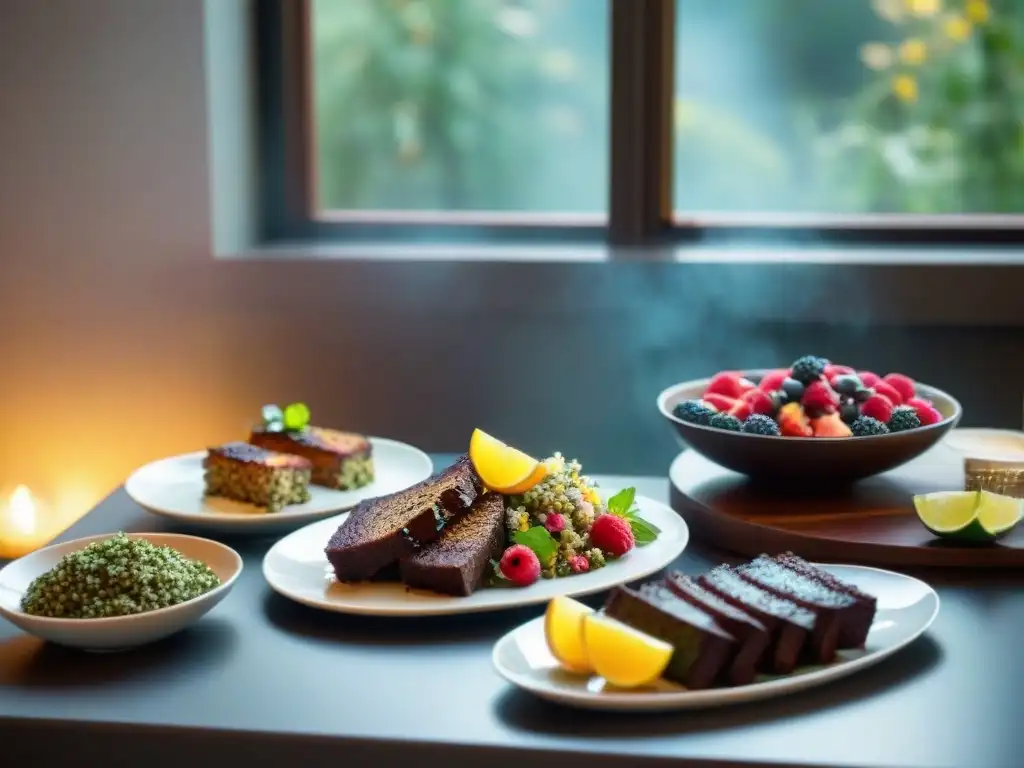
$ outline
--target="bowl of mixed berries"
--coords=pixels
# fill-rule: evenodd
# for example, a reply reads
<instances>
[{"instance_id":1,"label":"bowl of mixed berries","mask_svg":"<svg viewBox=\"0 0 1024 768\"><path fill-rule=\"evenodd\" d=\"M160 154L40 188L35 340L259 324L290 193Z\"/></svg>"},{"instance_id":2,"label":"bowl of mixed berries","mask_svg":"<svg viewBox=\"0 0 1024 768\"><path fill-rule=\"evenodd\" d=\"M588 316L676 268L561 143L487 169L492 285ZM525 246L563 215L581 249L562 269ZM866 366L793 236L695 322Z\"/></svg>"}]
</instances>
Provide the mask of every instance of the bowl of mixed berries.
<instances>
[{"instance_id":1,"label":"bowl of mixed berries","mask_svg":"<svg viewBox=\"0 0 1024 768\"><path fill-rule=\"evenodd\" d=\"M816 482L852 481L878 474L904 464L934 446L961 418L961 406L953 396L898 372L880 376L808 354L784 369L719 372L710 378L681 383L664 390L658 397L658 409L676 430L683 444L722 466L760 480L802 480Z\"/></svg>"}]
</instances>

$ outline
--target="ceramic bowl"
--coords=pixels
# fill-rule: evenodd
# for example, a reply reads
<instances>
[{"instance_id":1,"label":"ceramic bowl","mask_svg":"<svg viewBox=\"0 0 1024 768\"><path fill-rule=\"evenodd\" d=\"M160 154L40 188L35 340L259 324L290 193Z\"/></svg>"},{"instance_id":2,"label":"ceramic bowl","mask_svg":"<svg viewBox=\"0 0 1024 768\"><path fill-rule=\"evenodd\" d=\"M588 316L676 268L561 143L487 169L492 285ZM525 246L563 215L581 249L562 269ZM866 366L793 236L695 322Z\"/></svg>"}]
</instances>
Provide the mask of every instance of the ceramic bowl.
<instances>
[{"instance_id":1,"label":"ceramic bowl","mask_svg":"<svg viewBox=\"0 0 1024 768\"><path fill-rule=\"evenodd\" d=\"M110 534L93 536L46 547L12 562L0 571L0 615L27 633L55 644L92 651L124 650L161 640L195 623L227 596L244 567L241 556L231 548L217 542L192 536L161 533L138 533L129 537L146 539L156 545L172 547L188 557L206 563L221 580L220 586L190 601L166 608L135 615L97 619L65 619L33 616L22 611L20 605L23 596L34 579L52 569L64 555L80 550L93 542L109 538Z\"/></svg>"},{"instance_id":2,"label":"ceramic bowl","mask_svg":"<svg viewBox=\"0 0 1024 768\"><path fill-rule=\"evenodd\" d=\"M718 464L759 481L817 485L851 482L890 470L912 460L932 447L959 422L962 410L958 401L950 395L933 387L917 383L919 395L931 401L944 418L939 423L902 432L875 436L842 438L799 438L754 435L717 429L684 422L672 413L676 405L686 400L700 398L711 379L700 379L677 384L666 389L658 396L657 405L662 415L675 429L682 444ZM768 370L750 370L742 372L746 378L757 383Z\"/></svg>"}]
</instances>

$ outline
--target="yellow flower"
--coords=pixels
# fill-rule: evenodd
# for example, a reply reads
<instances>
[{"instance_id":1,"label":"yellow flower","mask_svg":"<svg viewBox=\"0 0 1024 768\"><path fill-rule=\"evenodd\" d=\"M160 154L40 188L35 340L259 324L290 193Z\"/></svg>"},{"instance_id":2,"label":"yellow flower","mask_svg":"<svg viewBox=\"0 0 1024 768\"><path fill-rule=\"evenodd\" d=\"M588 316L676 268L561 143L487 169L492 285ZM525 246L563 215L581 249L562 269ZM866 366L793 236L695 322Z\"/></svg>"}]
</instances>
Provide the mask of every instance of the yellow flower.
<instances>
[{"instance_id":1,"label":"yellow flower","mask_svg":"<svg viewBox=\"0 0 1024 768\"><path fill-rule=\"evenodd\" d=\"M909 65L919 65L924 62L927 57L927 45L921 40L914 37L903 42L899 48L899 56L902 61Z\"/></svg>"},{"instance_id":2,"label":"yellow flower","mask_svg":"<svg viewBox=\"0 0 1024 768\"><path fill-rule=\"evenodd\" d=\"M972 32L972 25L970 21L962 16L958 15L954 15L945 20L943 27L944 31L947 37L957 42L961 42L969 38Z\"/></svg>"},{"instance_id":3,"label":"yellow flower","mask_svg":"<svg viewBox=\"0 0 1024 768\"><path fill-rule=\"evenodd\" d=\"M990 8L987 0L968 0L965 9L966 16L971 21L978 24L982 24L989 20L990 14Z\"/></svg>"},{"instance_id":4,"label":"yellow flower","mask_svg":"<svg viewBox=\"0 0 1024 768\"><path fill-rule=\"evenodd\" d=\"M915 102L918 97L918 87L917 80L911 75L904 74L893 77L892 84L892 89L894 93L901 101L908 102Z\"/></svg>"},{"instance_id":5,"label":"yellow flower","mask_svg":"<svg viewBox=\"0 0 1024 768\"><path fill-rule=\"evenodd\" d=\"M888 45L881 43L874 42L866 44L861 48L860 55L862 62L869 68L875 70L882 70L888 68L893 64L894 58L892 50Z\"/></svg>"},{"instance_id":6,"label":"yellow flower","mask_svg":"<svg viewBox=\"0 0 1024 768\"><path fill-rule=\"evenodd\" d=\"M941 0L906 0L906 6L908 11L912 14L919 17L928 17L933 16L938 13L941 9L942 4Z\"/></svg>"}]
</instances>

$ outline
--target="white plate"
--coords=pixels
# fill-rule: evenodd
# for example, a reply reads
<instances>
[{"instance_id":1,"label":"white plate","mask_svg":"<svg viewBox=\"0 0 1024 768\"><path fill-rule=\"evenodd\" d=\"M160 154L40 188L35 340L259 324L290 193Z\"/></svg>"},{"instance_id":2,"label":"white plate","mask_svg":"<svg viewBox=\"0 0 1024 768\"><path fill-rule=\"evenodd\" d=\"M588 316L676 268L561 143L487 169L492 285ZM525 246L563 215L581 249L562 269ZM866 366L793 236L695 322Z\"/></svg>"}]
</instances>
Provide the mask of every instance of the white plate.
<instances>
[{"instance_id":1,"label":"white plate","mask_svg":"<svg viewBox=\"0 0 1024 768\"><path fill-rule=\"evenodd\" d=\"M420 590L408 590L398 583L374 583L344 584L337 582L324 553L325 546L344 516L312 524L281 539L268 552L264 559L263 573L270 586L283 596L312 607L339 613L387 616L419 616L455 614L514 608L545 602L557 595L582 595L603 591L616 585L644 578L672 562L682 553L689 539L688 529L682 518L670 508L656 501L638 496L636 502L643 517L662 530L657 539L646 546L636 547L620 560L588 573L547 580L543 579L527 588L484 588L467 597L453 597Z\"/></svg>"},{"instance_id":2,"label":"white plate","mask_svg":"<svg viewBox=\"0 0 1024 768\"><path fill-rule=\"evenodd\" d=\"M542 617L520 626L502 637L494 647L492 658L497 672L509 682L546 700L585 709L625 711L658 711L703 708L740 703L775 697L824 684L876 664L918 638L934 622L939 610L939 597L930 586L912 577L874 568L842 565L820 565L827 571L878 598L878 610L864 649L839 651L840 660L830 665L800 668L787 676L762 676L757 683L745 686L694 691L663 681L652 688L633 691L605 690L603 678L574 676L562 672L547 648Z\"/></svg>"},{"instance_id":3,"label":"white plate","mask_svg":"<svg viewBox=\"0 0 1024 768\"><path fill-rule=\"evenodd\" d=\"M269 514L256 506L226 499L204 496L204 472L202 466L205 450L152 462L135 471L125 483L125 490L133 500L148 511L196 527L234 533L263 533L306 524L352 508L362 500L402 490L429 477L433 470L431 458L418 449L391 439L371 437L375 471L374 483L359 489L344 492L310 485L311 499L307 503L289 506L276 513Z\"/></svg>"},{"instance_id":4,"label":"white plate","mask_svg":"<svg viewBox=\"0 0 1024 768\"><path fill-rule=\"evenodd\" d=\"M139 533L128 537L145 539L156 545L172 547L188 557L206 563L222 581L220 586L192 600L171 607L136 615L98 619L64 619L32 616L23 612L20 607L21 599L34 579L52 569L64 555L84 548L90 543L108 538L111 534L98 535L51 546L34 552L11 563L0 571L0 615L29 634L62 645L97 651L121 650L135 647L165 638L196 622L228 595L243 568L242 558L232 549L217 542L191 536L160 533Z\"/></svg>"},{"instance_id":5,"label":"white plate","mask_svg":"<svg viewBox=\"0 0 1024 768\"><path fill-rule=\"evenodd\" d=\"M950 431L943 440L942 444L968 457L1024 461L1024 431L983 428L957 428Z\"/></svg>"}]
</instances>

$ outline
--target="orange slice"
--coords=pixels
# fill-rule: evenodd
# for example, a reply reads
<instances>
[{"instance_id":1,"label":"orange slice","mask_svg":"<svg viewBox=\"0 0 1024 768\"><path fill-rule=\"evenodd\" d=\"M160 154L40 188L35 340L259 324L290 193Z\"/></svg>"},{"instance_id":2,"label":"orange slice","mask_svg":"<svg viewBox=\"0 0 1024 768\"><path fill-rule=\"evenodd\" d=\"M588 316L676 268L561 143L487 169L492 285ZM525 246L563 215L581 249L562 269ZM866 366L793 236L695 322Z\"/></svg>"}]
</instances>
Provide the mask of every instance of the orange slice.
<instances>
[{"instance_id":1,"label":"orange slice","mask_svg":"<svg viewBox=\"0 0 1024 768\"><path fill-rule=\"evenodd\" d=\"M469 450L469 456L476 471L485 486L490 490L507 495L520 494L536 485L546 476L546 470L539 461L491 436L477 428L472 434Z\"/></svg>"},{"instance_id":2,"label":"orange slice","mask_svg":"<svg viewBox=\"0 0 1024 768\"><path fill-rule=\"evenodd\" d=\"M583 636L590 662L596 673L615 686L623 688L634 688L648 685L658 679L670 662L673 652L672 645L601 614L594 613L583 616Z\"/></svg>"},{"instance_id":3,"label":"orange slice","mask_svg":"<svg viewBox=\"0 0 1024 768\"><path fill-rule=\"evenodd\" d=\"M584 618L593 612L591 608L577 601L567 597L556 597L549 602L545 614L545 637L549 649L562 668L569 672L577 674L593 674L593 669L590 663L583 637L583 626Z\"/></svg>"}]
</instances>

